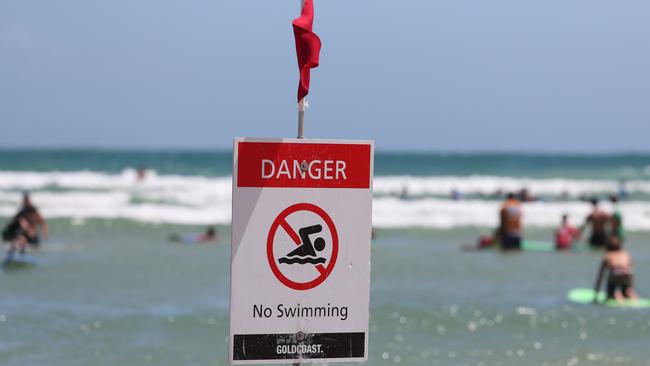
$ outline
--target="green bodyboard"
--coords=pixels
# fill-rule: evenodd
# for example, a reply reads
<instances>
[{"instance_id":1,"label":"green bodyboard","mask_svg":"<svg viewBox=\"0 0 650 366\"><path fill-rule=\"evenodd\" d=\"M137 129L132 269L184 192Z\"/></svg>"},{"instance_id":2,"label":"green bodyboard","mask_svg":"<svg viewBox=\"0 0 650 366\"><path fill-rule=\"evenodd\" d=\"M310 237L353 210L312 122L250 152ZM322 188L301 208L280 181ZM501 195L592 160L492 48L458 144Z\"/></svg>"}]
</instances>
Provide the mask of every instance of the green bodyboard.
<instances>
[{"instance_id":1,"label":"green bodyboard","mask_svg":"<svg viewBox=\"0 0 650 366\"><path fill-rule=\"evenodd\" d=\"M549 242L537 241L527 240L523 240L521 244L521 248L523 251L544 252L551 252L555 251L555 247L554 243Z\"/></svg>"},{"instance_id":2,"label":"green bodyboard","mask_svg":"<svg viewBox=\"0 0 650 366\"><path fill-rule=\"evenodd\" d=\"M597 301L610 307L625 308L650 308L650 299L640 298L633 300L626 300L620 303L615 300L606 300L606 294L602 291L598 293ZM567 299L572 302L582 304L589 304L593 302L595 293L593 289L581 288L570 290L567 295Z\"/></svg>"},{"instance_id":3,"label":"green bodyboard","mask_svg":"<svg viewBox=\"0 0 650 366\"><path fill-rule=\"evenodd\" d=\"M555 244L551 242L530 240L521 240L521 250L528 252L556 252ZM489 249L497 249L501 248L501 244L498 242L488 247L481 248L474 244L468 244L461 246L461 251L473 251ZM575 244L569 249L565 252L581 252L585 250L586 247Z\"/></svg>"}]
</instances>

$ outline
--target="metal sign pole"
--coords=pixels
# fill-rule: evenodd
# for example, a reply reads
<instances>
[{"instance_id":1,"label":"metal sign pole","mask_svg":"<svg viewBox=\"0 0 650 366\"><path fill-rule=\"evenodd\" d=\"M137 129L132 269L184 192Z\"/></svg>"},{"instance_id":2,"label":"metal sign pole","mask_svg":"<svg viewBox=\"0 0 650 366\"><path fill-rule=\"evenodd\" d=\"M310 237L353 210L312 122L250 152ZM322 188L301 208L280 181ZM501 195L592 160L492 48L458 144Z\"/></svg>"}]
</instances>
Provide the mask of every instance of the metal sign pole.
<instances>
[{"instance_id":1,"label":"metal sign pole","mask_svg":"<svg viewBox=\"0 0 650 366\"><path fill-rule=\"evenodd\" d=\"M299 139L303 139L304 137L304 123L305 105L306 101L304 97L299 101L298 106L298 133L297 138ZM305 2L305 0L301 0L300 3L300 14L302 14L302 10L304 6ZM300 366L301 364L300 362L296 362L292 364L294 365L292 366Z\"/></svg>"},{"instance_id":2,"label":"metal sign pole","mask_svg":"<svg viewBox=\"0 0 650 366\"><path fill-rule=\"evenodd\" d=\"M305 102L306 104L305 98L302 98L298 104L298 133L297 138L302 139L304 138L304 122L305 106Z\"/></svg>"}]
</instances>

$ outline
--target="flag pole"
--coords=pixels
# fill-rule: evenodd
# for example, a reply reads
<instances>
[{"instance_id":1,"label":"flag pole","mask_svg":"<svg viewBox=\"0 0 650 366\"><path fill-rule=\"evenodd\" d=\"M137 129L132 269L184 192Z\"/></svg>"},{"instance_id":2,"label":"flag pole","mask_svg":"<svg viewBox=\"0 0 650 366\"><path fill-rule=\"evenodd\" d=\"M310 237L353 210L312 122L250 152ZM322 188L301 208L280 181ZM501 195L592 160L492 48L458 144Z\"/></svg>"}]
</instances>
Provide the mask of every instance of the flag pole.
<instances>
[{"instance_id":1,"label":"flag pole","mask_svg":"<svg viewBox=\"0 0 650 366\"><path fill-rule=\"evenodd\" d=\"M304 123L305 105L306 101L303 97L298 103L298 133L297 138L299 139L303 139L304 137Z\"/></svg>"},{"instance_id":2,"label":"flag pole","mask_svg":"<svg viewBox=\"0 0 650 366\"><path fill-rule=\"evenodd\" d=\"M297 139L304 139L304 117L306 105L306 100L304 96L298 103L298 132ZM301 14L305 4L305 0L300 0L300 7L299 14ZM302 331L297 332L297 338L301 338L304 337ZM301 366L301 362L294 362L292 366Z\"/></svg>"},{"instance_id":3,"label":"flag pole","mask_svg":"<svg viewBox=\"0 0 650 366\"><path fill-rule=\"evenodd\" d=\"M299 139L303 139L304 137L304 122L305 104L306 103L304 96L298 103L298 133L297 138ZM300 3L300 10L299 14L302 14L302 10L304 6L305 2L305 0L301 0ZM300 366L301 364L300 362L296 362L292 364L294 365L292 366Z\"/></svg>"},{"instance_id":4,"label":"flag pole","mask_svg":"<svg viewBox=\"0 0 650 366\"><path fill-rule=\"evenodd\" d=\"M306 101L304 97L298 102L298 133L297 138L299 139L303 139L304 137L304 119L305 107ZM299 14L302 14L302 10L304 6L305 2L305 0L300 0L300 10ZM299 363L297 363L293 365L299 365Z\"/></svg>"}]
</instances>

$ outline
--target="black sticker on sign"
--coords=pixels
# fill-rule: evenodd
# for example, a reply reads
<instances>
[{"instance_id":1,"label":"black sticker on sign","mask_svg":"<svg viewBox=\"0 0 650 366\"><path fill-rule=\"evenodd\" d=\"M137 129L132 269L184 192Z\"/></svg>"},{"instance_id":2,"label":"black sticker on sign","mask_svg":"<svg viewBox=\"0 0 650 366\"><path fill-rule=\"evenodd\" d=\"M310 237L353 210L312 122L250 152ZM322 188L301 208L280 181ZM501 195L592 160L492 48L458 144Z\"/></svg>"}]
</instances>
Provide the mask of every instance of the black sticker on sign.
<instances>
[{"instance_id":1,"label":"black sticker on sign","mask_svg":"<svg viewBox=\"0 0 650 366\"><path fill-rule=\"evenodd\" d=\"M365 351L365 333L329 333L307 334L234 334L234 348L233 357L234 361L245 360L266 360L344 358L363 358Z\"/></svg>"}]
</instances>

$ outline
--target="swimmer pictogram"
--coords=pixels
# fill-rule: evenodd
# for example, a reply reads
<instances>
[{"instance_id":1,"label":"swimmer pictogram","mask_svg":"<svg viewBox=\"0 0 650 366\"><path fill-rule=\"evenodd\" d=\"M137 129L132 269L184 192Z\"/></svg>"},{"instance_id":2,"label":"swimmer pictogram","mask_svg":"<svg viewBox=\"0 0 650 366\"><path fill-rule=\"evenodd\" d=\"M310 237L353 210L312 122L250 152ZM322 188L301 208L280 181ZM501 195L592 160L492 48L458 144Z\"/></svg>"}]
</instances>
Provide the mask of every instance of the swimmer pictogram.
<instances>
[{"instance_id":1,"label":"swimmer pictogram","mask_svg":"<svg viewBox=\"0 0 650 366\"><path fill-rule=\"evenodd\" d=\"M316 251L320 252L324 250L326 245L325 240L321 237L316 238L313 244L309 235L318 233L322 231L322 225L313 225L299 229L298 233L302 243L298 248L292 251L285 256L279 259L279 263L294 264L305 264L309 263L314 264L321 264L326 262L326 258L317 256Z\"/></svg>"},{"instance_id":2,"label":"swimmer pictogram","mask_svg":"<svg viewBox=\"0 0 650 366\"><path fill-rule=\"evenodd\" d=\"M336 228L330 216L322 209L314 204L306 203L299 203L288 207L279 214L271 225L267 240L267 257L271 270L279 281L289 288L296 290L307 290L322 284L332 271L336 262L338 251L338 236ZM308 225L301 225L295 228L288 223L288 218L301 222L308 221ZM289 242L298 247L288 251L282 246ZM284 241L279 238L288 236L289 240Z\"/></svg>"}]
</instances>

